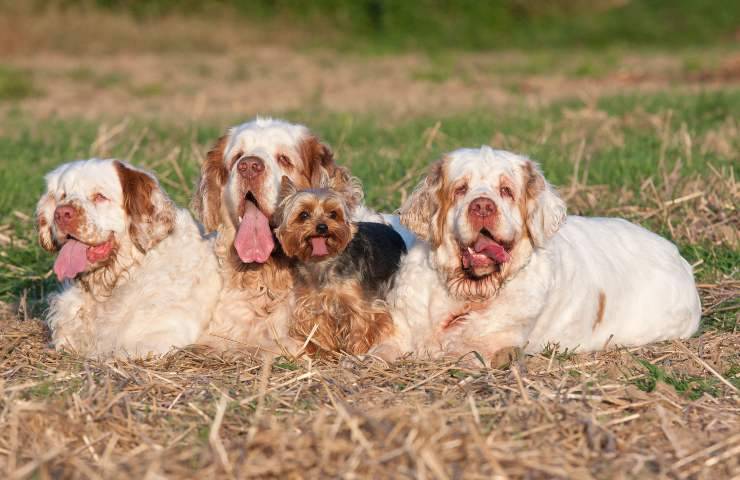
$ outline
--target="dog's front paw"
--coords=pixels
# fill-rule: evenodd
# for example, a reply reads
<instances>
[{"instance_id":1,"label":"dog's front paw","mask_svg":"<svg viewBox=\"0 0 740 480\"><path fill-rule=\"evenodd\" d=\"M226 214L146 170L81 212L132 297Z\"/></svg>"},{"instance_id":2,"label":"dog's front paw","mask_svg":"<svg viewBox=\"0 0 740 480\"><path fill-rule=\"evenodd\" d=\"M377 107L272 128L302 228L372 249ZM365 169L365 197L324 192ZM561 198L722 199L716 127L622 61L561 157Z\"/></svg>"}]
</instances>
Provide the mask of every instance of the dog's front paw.
<instances>
[{"instance_id":1,"label":"dog's front paw","mask_svg":"<svg viewBox=\"0 0 740 480\"><path fill-rule=\"evenodd\" d=\"M517 361L523 357L523 352L521 348L512 346L503 348L497 351L490 357L489 363L492 369L501 369L501 370L509 368L511 364Z\"/></svg>"}]
</instances>

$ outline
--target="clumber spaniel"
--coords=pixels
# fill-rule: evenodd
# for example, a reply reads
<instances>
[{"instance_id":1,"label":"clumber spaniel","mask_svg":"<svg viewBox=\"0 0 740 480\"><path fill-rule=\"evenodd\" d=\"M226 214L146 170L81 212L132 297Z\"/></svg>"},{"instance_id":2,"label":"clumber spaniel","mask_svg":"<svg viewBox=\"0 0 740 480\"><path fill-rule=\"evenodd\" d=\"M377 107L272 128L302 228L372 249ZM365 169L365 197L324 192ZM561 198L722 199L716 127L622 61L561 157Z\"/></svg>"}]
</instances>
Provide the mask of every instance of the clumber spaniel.
<instances>
[{"instance_id":1,"label":"clumber spaniel","mask_svg":"<svg viewBox=\"0 0 740 480\"><path fill-rule=\"evenodd\" d=\"M92 357L156 354L193 343L207 324L220 288L220 277L211 242L202 236L197 224L186 210L176 208L152 175L117 160L90 159L63 164L46 176L47 189L36 206L40 245L47 250L58 253L53 269L63 286L62 291L50 298L47 318L55 348L69 348Z\"/></svg>"},{"instance_id":2,"label":"clumber spaniel","mask_svg":"<svg viewBox=\"0 0 740 480\"><path fill-rule=\"evenodd\" d=\"M375 349L375 353L389 360L407 352L433 356L460 355L475 350L494 363L505 362L512 350L523 347L529 352L538 352L549 343L581 351L600 350L608 344L633 346L671 338L685 338L695 333L699 323L701 308L690 265L680 256L674 244L624 219L566 216L566 205L544 178L537 164L525 157L484 146L479 149L459 149L437 162L400 210L402 223L426 241L420 241L409 251L390 298L395 326L395 336Z\"/></svg>"},{"instance_id":3,"label":"clumber spaniel","mask_svg":"<svg viewBox=\"0 0 740 480\"><path fill-rule=\"evenodd\" d=\"M220 263L224 286L211 323L199 342L221 350L243 348L280 353L296 353L301 347L289 334L290 306L293 298L290 262L274 238L273 229L277 226L273 217L278 205L281 182L284 175L300 189L318 185L323 172L332 176L337 168L331 150L304 126L270 118L258 118L228 130L214 145L202 166L198 189L193 204L208 231L217 230L215 251ZM359 205L359 216L382 221L382 217Z\"/></svg>"}]
</instances>

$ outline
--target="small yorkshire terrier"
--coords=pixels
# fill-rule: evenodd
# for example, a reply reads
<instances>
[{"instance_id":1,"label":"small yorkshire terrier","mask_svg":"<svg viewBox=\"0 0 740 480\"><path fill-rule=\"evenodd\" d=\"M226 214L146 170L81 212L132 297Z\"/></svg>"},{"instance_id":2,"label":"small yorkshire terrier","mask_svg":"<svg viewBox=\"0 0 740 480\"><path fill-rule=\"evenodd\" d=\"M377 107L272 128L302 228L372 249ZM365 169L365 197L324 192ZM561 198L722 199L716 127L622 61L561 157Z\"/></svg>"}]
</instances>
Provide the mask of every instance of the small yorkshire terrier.
<instances>
[{"instance_id":1,"label":"small yorkshire terrier","mask_svg":"<svg viewBox=\"0 0 740 480\"><path fill-rule=\"evenodd\" d=\"M402 257L406 252L406 246L400 235L390 226L379 223L351 222L352 211L361 203L363 196L359 181L340 167L330 179L324 171L317 189L298 190L288 177L282 177L280 201L276 214L279 224L275 232L285 254L294 261L296 304L292 319L290 333L294 338L305 341L310 336L306 349L309 354L323 354L341 352L352 354L362 354L392 330L394 324L383 300L391 287Z\"/></svg>"}]
</instances>

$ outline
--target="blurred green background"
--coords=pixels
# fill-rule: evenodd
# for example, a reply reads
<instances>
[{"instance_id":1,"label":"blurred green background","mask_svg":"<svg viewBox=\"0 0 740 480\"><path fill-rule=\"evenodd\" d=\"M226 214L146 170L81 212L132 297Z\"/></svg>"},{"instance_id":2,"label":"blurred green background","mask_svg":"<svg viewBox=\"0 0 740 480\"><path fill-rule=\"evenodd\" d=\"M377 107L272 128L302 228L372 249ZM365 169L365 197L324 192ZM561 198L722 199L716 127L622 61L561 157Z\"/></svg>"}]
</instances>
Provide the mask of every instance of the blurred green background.
<instances>
[{"instance_id":1,"label":"blurred green background","mask_svg":"<svg viewBox=\"0 0 740 480\"><path fill-rule=\"evenodd\" d=\"M73 9L101 9L133 15L142 21L153 21L164 16L176 15L233 18L266 31L275 28L275 34L280 35L279 27L297 29L312 45L321 45L328 40L338 40L339 47L389 51L412 49L432 50L442 48L484 50L494 48L580 47L597 48L609 46L652 47L679 47L736 42L740 33L740 2L709 0L433 0L313 0L309 1L293 0L150 0L34 0L33 8L41 10L50 8Z\"/></svg>"}]
</instances>

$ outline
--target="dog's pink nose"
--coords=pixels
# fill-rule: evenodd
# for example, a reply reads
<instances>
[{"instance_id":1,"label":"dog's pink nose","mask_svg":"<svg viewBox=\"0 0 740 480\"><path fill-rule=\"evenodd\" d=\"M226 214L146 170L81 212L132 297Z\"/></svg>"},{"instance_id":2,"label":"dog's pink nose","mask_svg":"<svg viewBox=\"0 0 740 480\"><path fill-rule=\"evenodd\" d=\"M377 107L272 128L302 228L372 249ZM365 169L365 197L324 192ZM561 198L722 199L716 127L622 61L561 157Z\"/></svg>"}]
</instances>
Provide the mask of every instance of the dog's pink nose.
<instances>
[{"instance_id":1,"label":"dog's pink nose","mask_svg":"<svg viewBox=\"0 0 740 480\"><path fill-rule=\"evenodd\" d=\"M248 179L252 179L258 176L263 172L265 168L263 160L261 158L254 156L250 156L241 160L238 165L238 171L241 176Z\"/></svg>"},{"instance_id":2,"label":"dog's pink nose","mask_svg":"<svg viewBox=\"0 0 740 480\"><path fill-rule=\"evenodd\" d=\"M475 199L470 203L468 211L472 215L480 217L485 218L489 217L495 213L496 209L495 203L490 199L484 197L480 197Z\"/></svg>"},{"instance_id":3,"label":"dog's pink nose","mask_svg":"<svg viewBox=\"0 0 740 480\"><path fill-rule=\"evenodd\" d=\"M56 224L62 227L69 227L76 221L77 217L77 213L75 208L71 206L65 205L63 206L59 206L55 209L54 216L54 220Z\"/></svg>"}]
</instances>

